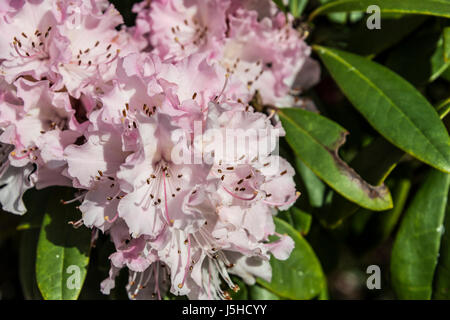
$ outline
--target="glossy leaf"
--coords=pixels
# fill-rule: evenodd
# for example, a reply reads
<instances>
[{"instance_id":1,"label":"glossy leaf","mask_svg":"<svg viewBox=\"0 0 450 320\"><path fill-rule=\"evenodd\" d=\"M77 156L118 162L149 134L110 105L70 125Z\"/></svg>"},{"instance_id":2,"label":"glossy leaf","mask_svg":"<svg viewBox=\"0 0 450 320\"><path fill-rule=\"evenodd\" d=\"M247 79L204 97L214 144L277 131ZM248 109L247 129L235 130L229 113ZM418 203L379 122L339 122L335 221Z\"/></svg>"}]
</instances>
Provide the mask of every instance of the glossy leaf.
<instances>
[{"instance_id":1,"label":"glossy leaf","mask_svg":"<svg viewBox=\"0 0 450 320\"><path fill-rule=\"evenodd\" d=\"M442 171L450 172L450 138L444 126L434 108L412 85L396 74L385 67L359 56L339 50L316 46L315 48L325 65L339 86L352 103L371 125L391 143L422 161Z\"/></svg>"},{"instance_id":2,"label":"glossy leaf","mask_svg":"<svg viewBox=\"0 0 450 320\"><path fill-rule=\"evenodd\" d=\"M319 15L340 12L362 11L365 12L369 6L376 5L379 7L381 12L408 14L416 14L437 16L450 18L450 4L448 1L440 0L337 0L321 6L311 14L309 20L313 19Z\"/></svg>"},{"instance_id":3,"label":"glossy leaf","mask_svg":"<svg viewBox=\"0 0 450 320\"><path fill-rule=\"evenodd\" d=\"M292 252L290 257L284 261L279 261L272 257L270 261L272 268L272 281L269 283L260 279L257 280L259 284L281 297L290 299L301 300L314 298L322 291L325 286L325 278L320 263L312 249L305 239L295 230L289 224L275 217L276 231L281 234L287 234L295 241L295 247Z\"/></svg>"},{"instance_id":4,"label":"glossy leaf","mask_svg":"<svg viewBox=\"0 0 450 320\"><path fill-rule=\"evenodd\" d=\"M299 109L292 109L286 108L279 111L279 115L286 133L286 139L299 158L319 177L338 193L349 200L354 202L363 207L375 210L384 210L389 209L392 205L390 194L385 186L374 187L366 182L338 156L338 149L345 142L346 130L330 120L315 113Z\"/></svg>"},{"instance_id":5,"label":"glossy leaf","mask_svg":"<svg viewBox=\"0 0 450 320\"><path fill-rule=\"evenodd\" d=\"M42 224L37 247L36 270L36 277L38 286L45 300L70 300L77 299L86 276L89 259L91 232L85 228L74 229L68 222L78 220L80 215L73 204L62 205L60 199L70 199L73 195L73 191L65 188L55 188L50 198Z\"/></svg>"},{"instance_id":6,"label":"glossy leaf","mask_svg":"<svg viewBox=\"0 0 450 320\"><path fill-rule=\"evenodd\" d=\"M433 275L437 264L441 239L444 228L443 224L450 180L450 175L436 170L431 170L424 183L418 191L406 212L401 224L394 243L391 258L391 277L393 287L399 299L430 299L432 294Z\"/></svg>"},{"instance_id":7,"label":"glossy leaf","mask_svg":"<svg viewBox=\"0 0 450 320\"><path fill-rule=\"evenodd\" d=\"M293 16L295 17L299 17L303 12L308 2L308 0L289 0L289 9Z\"/></svg>"}]
</instances>

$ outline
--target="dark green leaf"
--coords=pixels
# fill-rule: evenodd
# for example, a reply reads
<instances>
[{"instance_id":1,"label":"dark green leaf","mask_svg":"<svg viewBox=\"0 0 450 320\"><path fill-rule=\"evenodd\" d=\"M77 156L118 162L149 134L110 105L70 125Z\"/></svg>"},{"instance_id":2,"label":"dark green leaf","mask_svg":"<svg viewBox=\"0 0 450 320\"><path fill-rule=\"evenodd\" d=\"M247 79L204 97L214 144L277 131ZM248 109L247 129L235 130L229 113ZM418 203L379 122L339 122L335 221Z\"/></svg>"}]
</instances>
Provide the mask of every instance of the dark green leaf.
<instances>
[{"instance_id":1,"label":"dark green leaf","mask_svg":"<svg viewBox=\"0 0 450 320\"><path fill-rule=\"evenodd\" d=\"M348 40L347 46L347 50L353 53L361 55L373 57L396 44L422 24L425 21L426 17L422 16L414 16L410 15L397 17L392 17L388 19L383 16L381 22L382 28L370 30L366 25L366 21L363 21L356 26L354 26Z\"/></svg>"},{"instance_id":2,"label":"dark green leaf","mask_svg":"<svg viewBox=\"0 0 450 320\"><path fill-rule=\"evenodd\" d=\"M369 233L373 242L380 243L384 242L389 236L394 229L401 215L405 206L406 202L411 186L411 179L400 179L396 184L393 193L394 208L390 210L384 212L378 213L374 215L369 223L369 228L374 231L369 231Z\"/></svg>"},{"instance_id":3,"label":"dark green leaf","mask_svg":"<svg viewBox=\"0 0 450 320\"><path fill-rule=\"evenodd\" d=\"M91 235L90 231L83 227L75 230L68 222L79 219L79 211L71 204L63 205L59 200L73 197L73 190L65 188L55 188L47 206L42 225L37 246L36 271L36 277L38 286L45 300L70 300L77 299L86 275L89 260L89 256ZM79 279L74 278L78 273ZM78 280L79 287L76 286Z\"/></svg>"},{"instance_id":4,"label":"dark green leaf","mask_svg":"<svg viewBox=\"0 0 450 320\"><path fill-rule=\"evenodd\" d=\"M441 28L436 27L424 28L410 37L394 50L390 54L386 62L386 66L412 83L417 86L422 86L434 81L447 69L450 64L444 60L444 40ZM415 68L411 68L411 65L415 65Z\"/></svg>"},{"instance_id":5,"label":"dark green leaf","mask_svg":"<svg viewBox=\"0 0 450 320\"><path fill-rule=\"evenodd\" d=\"M285 108L279 111L279 115L286 133L286 139L297 155L313 172L341 195L363 207L375 210L384 210L389 209L392 205L390 194L385 186L374 187L366 182L338 156L338 149L344 143L347 132L337 124L330 120L315 113L299 109L293 109Z\"/></svg>"},{"instance_id":6,"label":"dark green leaf","mask_svg":"<svg viewBox=\"0 0 450 320\"><path fill-rule=\"evenodd\" d=\"M449 83L450 81L450 68L446 69L441 75L441 79L442 78L448 81Z\"/></svg>"},{"instance_id":7,"label":"dark green leaf","mask_svg":"<svg viewBox=\"0 0 450 320\"><path fill-rule=\"evenodd\" d=\"M415 196L402 221L394 243L391 258L391 277L393 287L399 299L431 299L433 277L438 260L439 250L442 234L444 228L443 224L450 180L448 174L435 170L431 170L424 183Z\"/></svg>"},{"instance_id":8,"label":"dark green leaf","mask_svg":"<svg viewBox=\"0 0 450 320\"><path fill-rule=\"evenodd\" d=\"M325 278L319 261L310 246L302 236L288 224L282 220L274 218L276 226L277 232L281 234L287 234L295 241L295 247L292 252L290 257L285 261L281 261L271 258L272 274L272 282L270 283L260 279L257 280L259 284L281 297L298 300L309 299L316 297L323 289L325 285Z\"/></svg>"},{"instance_id":9,"label":"dark green leaf","mask_svg":"<svg viewBox=\"0 0 450 320\"><path fill-rule=\"evenodd\" d=\"M415 88L402 78L388 69L376 63L362 57L339 50L316 46L315 48L325 65L344 93L354 105L376 130L390 142L399 148L438 169L450 173L450 138L444 126L434 108Z\"/></svg>"},{"instance_id":10,"label":"dark green leaf","mask_svg":"<svg viewBox=\"0 0 450 320\"><path fill-rule=\"evenodd\" d=\"M324 14L340 12L363 11L365 12L369 6L374 5L380 6L380 12L408 14L417 14L438 16L450 18L450 2L443 0L337 0L324 5L315 10L310 16L309 20L313 20L316 16Z\"/></svg>"}]
</instances>

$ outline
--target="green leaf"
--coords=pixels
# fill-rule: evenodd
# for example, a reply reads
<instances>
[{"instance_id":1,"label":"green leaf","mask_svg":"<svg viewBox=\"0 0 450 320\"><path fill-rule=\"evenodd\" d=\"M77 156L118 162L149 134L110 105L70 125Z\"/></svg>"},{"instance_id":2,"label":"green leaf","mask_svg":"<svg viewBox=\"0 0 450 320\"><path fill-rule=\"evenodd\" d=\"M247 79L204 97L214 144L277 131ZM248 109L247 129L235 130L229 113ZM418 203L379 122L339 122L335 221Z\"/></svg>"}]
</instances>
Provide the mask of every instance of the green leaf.
<instances>
[{"instance_id":1,"label":"green leaf","mask_svg":"<svg viewBox=\"0 0 450 320\"><path fill-rule=\"evenodd\" d=\"M330 13L327 15L329 20L335 23L341 24L345 24L348 22L355 22L362 18L363 14L360 12L349 12L351 13L343 12L333 12L335 13ZM337 0L319 0L322 5L332 2Z\"/></svg>"},{"instance_id":2,"label":"green leaf","mask_svg":"<svg viewBox=\"0 0 450 320\"><path fill-rule=\"evenodd\" d=\"M309 200L310 207L320 207L323 205L326 187L326 185L315 175L313 171L306 166L298 157L295 160L296 167L298 172L301 177L303 182L306 189L306 193Z\"/></svg>"},{"instance_id":3,"label":"green leaf","mask_svg":"<svg viewBox=\"0 0 450 320\"><path fill-rule=\"evenodd\" d=\"M319 300L328 300L330 299L328 289L326 286L323 291L319 294L318 299Z\"/></svg>"},{"instance_id":4,"label":"green leaf","mask_svg":"<svg viewBox=\"0 0 450 320\"><path fill-rule=\"evenodd\" d=\"M41 228L37 247L36 270L36 275L38 286L45 300L73 300L77 299L86 276L89 261L90 243L91 236L90 231L83 227L75 230L68 222L79 219L79 213L73 204L63 205L59 200L73 197L73 190L65 188L54 188L48 203ZM79 287L75 284L78 279ZM79 279L74 278L79 274Z\"/></svg>"},{"instance_id":5,"label":"green leaf","mask_svg":"<svg viewBox=\"0 0 450 320\"><path fill-rule=\"evenodd\" d=\"M281 234L287 234L295 241L295 246L289 258L284 261L280 261L272 257L270 261L272 268L272 282L269 283L258 278L257 282L262 286L281 297L290 299L301 300L314 298L322 291L325 286L325 278L320 263L312 249L305 239L295 230L288 224L282 220L274 218L277 232Z\"/></svg>"},{"instance_id":6,"label":"green leaf","mask_svg":"<svg viewBox=\"0 0 450 320\"><path fill-rule=\"evenodd\" d=\"M446 52L447 48L444 47L444 36L442 36L439 40L435 51L431 58L431 74L429 80L431 82L437 79L450 65L450 60L446 60L447 54L449 54L450 53Z\"/></svg>"},{"instance_id":7,"label":"green leaf","mask_svg":"<svg viewBox=\"0 0 450 320\"><path fill-rule=\"evenodd\" d=\"M349 200L354 202L363 207L374 210L384 210L389 209L392 205L390 194L388 189L384 186L373 187L366 182L338 156L338 149L344 142L347 133L345 129L332 121L315 113L299 109L284 108L278 112L284 128L286 132L286 140L300 159L319 177L338 193Z\"/></svg>"},{"instance_id":8,"label":"green leaf","mask_svg":"<svg viewBox=\"0 0 450 320\"><path fill-rule=\"evenodd\" d=\"M450 180L449 175L436 170L431 170L423 184L415 196L402 221L394 243L391 258L391 277L393 287L399 299L431 299L433 278L438 259L439 249L442 235L445 210Z\"/></svg>"},{"instance_id":9,"label":"green leaf","mask_svg":"<svg viewBox=\"0 0 450 320\"><path fill-rule=\"evenodd\" d=\"M289 8L292 15L297 18L298 17L300 17L308 2L308 0L289 0Z\"/></svg>"},{"instance_id":10,"label":"green leaf","mask_svg":"<svg viewBox=\"0 0 450 320\"><path fill-rule=\"evenodd\" d=\"M385 18L383 15L381 22L382 28L370 30L366 25L366 21L363 21L353 28L349 36L346 50L356 54L373 57L398 43L409 34L419 27L427 18L423 16L416 16L408 15L399 17Z\"/></svg>"},{"instance_id":11,"label":"green leaf","mask_svg":"<svg viewBox=\"0 0 450 320\"><path fill-rule=\"evenodd\" d=\"M404 152L397 148L381 137L377 137L368 145L361 150L353 159L350 163L351 167L360 174L362 178L373 185L381 185L403 156ZM324 226L331 228L335 228L344 220L349 217L360 209L356 204L336 194L332 194L331 202L328 203L316 213Z\"/></svg>"},{"instance_id":12,"label":"green leaf","mask_svg":"<svg viewBox=\"0 0 450 320\"><path fill-rule=\"evenodd\" d=\"M442 78L448 81L449 83L450 81L450 68L446 69L441 75L441 79Z\"/></svg>"},{"instance_id":13,"label":"green leaf","mask_svg":"<svg viewBox=\"0 0 450 320\"><path fill-rule=\"evenodd\" d=\"M254 285L249 288L250 293L250 296L252 300L281 300L281 298L275 294L264 288L258 285Z\"/></svg>"},{"instance_id":14,"label":"green leaf","mask_svg":"<svg viewBox=\"0 0 450 320\"><path fill-rule=\"evenodd\" d=\"M450 62L450 27L446 27L443 32L444 48L444 59L446 63Z\"/></svg>"},{"instance_id":15,"label":"green leaf","mask_svg":"<svg viewBox=\"0 0 450 320\"><path fill-rule=\"evenodd\" d=\"M396 182L393 192L394 207L390 210L383 212L377 214L373 216L369 224L370 231L368 232L372 241L375 243L381 243L385 241L393 231L399 220L405 206L409 193L411 186L411 179L403 178Z\"/></svg>"},{"instance_id":16,"label":"green leaf","mask_svg":"<svg viewBox=\"0 0 450 320\"><path fill-rule=\"evenodd\" d=\"M294 227L301 235L306 236L308 233L310 229L312 221L312 217L311 214L307 213L300 209L295 207L291 207L290 210L293 221L293 225Z\"/></svg>"},{"instance_id":17,"label":"green leaf","mask_svg":"<svg viewBox=\"0 0 450 320\"><path fill-rule=\"evenodd\" d=\"M435 80L447 69L450 64L444 60L444 39L441 28L436 27L434 28L426 28L414 34L410 37L394 50L390 53L386 62L386 66L416 86L423 86ZM412 64L416 68L411 68Z\"/></svg>"},{"instance_id":18,"label":"green leaf","mask_svg":"<svg viewBox=\"0 0 450 320\"><path fill-rule=\"evenodd\" d=\"M380 7L380 11L384 13L416 14L437 16L450 18L450 2L443 0L337 0L319 7L310 15L309 20L313 20L318 15L341 12L362 11L366 11L369 6L376 5Z\"/></svg>"},{"instance_id":19,"label":"green leaf","mask_svg":"<svg viewBox=\"0 0 450 320\"><path fill-rule=\"evenodd\" d=\"M22 289L25 299L30 300L38 300L43 299L37 286L35 269L37 244L39 237L40 229L45 211L45 206L42 206L41 203L46 203L49 196L48 188L37 192L35 189L30 189L25 194L23 198L27 212L22 218L21 225L40 226L37 228L22 229L20 234L19 255L19 275Z\"/></svg>"},{"instance_id":20,"label":"green leaf","mask_svg":"<svg viewBox=\"0 0 450 320\"><path fill-rule=\"evenodd\" d=\"M355 107L381 135L394 145L424 162L442 171L450 172L450 138L444 126L434 108L412 85L396 74L385 67L362 57L339 50L316 46L314 47L327 68L341 89Z\"/></svg>"},{"instance_id":21,"label":"green leaf","mask_svg":"<svg viewBox=\"0 0 450 320\"><path fill-rule=\"evenodd\" d=\"M434 284L433 299L439 299L450 300L450 204L447 198L447 206L445 218L444 223L444 234L441 241L441 245L440 249L438 265L436 269Z\"/></svg>"}]
</instances>

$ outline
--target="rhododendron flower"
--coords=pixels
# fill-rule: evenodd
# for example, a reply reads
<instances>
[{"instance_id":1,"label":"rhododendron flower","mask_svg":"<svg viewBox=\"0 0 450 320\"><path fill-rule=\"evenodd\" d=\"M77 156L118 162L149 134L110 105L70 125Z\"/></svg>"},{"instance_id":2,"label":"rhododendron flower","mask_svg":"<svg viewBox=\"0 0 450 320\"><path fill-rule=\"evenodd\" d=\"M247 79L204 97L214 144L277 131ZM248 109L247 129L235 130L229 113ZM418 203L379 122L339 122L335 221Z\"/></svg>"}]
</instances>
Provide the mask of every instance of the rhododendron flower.
<instances>
[{"instance_id":1,"label":"rhododendron flower","mask_svg":"<svg viewBox=\"0 0 450 320\"><path fill-rule=\"evenodd\" d=\"M108 81L114 72L114 62L119 55L121 49L126 48L125 53L133 52L132 46L140 47L140 43L131 36L127 36L127 30L118 31L114 28L123 22L122 18L117 10L105 1L88 1L50 0L32 1L26 0L21 7L0 21L0 27L3 33L0 39L0 60L4 59L0 71L8 82L12 82L19 76L27 75L37 80L46 79L50 80L55 90L66 89L73 97L78 98L82 92L93 91L99 82Z\"/></svg>"},{"instance_id":2,"label":"rhododendron flower","mask_svg":"<svg viewBox=\"0 0 450 320\"><path fill-rule=\"evenodd\" d=\"M209 58L216 61L230 74L246 86L250 97L257 92L262 96L264 103L280 106L291 106L298 101L290 93L298 93L307 89L319 80L319 65L309 57L311 51L301 37L299 32L292 27L293 18L277 11L276 7L272 2L260 1L197 1L175 0L165 1L151 1L150 5L145 1L135 7L143 34L147 33L153 51L165 59L179 61L195 53L206 52Z\"/></svg>"},{"instance_id":3,"label":"rhododendron flower","mask_svg":"<svg viewBox=\"0 0 450 320\"><path fill-rule=\"evenodd\" d=\"M118 11L105 0L25 0L1 3L0 8L0 119L0 185L0 201L4 210L20 214L27 211L21 197L27 189L61 185L75 188L74 199L63 199L64 204L77 202L81 217L71 224L78 228L84 226L93 229L93 240L100 231L110 237L116 250L110 254L111 270L99 287L104 294L109 294L121 269L129 270L128 294L131 299L162 299L168 292L194 299L230 299L229 290L239 290L231 275L240 276L247 284L254 284L257 277L271 281L270 258L286 260L295 246L291 237L276 233L273 217L278 211L290 208L298 197L293 177L295 172L291 165L277 153L278 139L286 134L273 111L265 113L249 104L258 94L271 110L279 106L295 105L300 91L315 83L318 73L315 63L309 57L310 49L292 26L292 17L281 14L271 2L210 0L206 1L165 0L145 1L136 5L137 18L135 27L125 27Z\"/></svg>"}]
</instances>

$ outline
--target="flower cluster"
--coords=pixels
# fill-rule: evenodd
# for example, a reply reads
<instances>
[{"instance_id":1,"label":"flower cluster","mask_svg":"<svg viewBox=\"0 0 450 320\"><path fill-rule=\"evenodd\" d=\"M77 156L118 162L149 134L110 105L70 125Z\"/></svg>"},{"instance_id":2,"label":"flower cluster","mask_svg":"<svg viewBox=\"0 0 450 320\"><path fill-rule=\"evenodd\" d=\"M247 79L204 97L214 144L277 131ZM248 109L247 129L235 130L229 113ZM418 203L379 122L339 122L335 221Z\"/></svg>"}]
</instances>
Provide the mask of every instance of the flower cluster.
<instances>
[{"instance_id":1,"label":"flower cluster","mask_svg":"<svg viewBox=\"0 0 450 320\"><path fill-rule=\"evenodd\" d=\"M279 259L287 259L294 245L290 237L276 233L273 218L278 209L288 209L298 198L293 178L294 171L288 162L276 154L277 140L284 132L276 116L256 111L250 104L256 95L267 105L278 106L302 105L299 94L317 81L319 74L316 62L309 58L310 49L292 26L293 18L278 11L271 1L231 0L152 0L136 4L132 10L137 14L135 27L125 27L118 11L105 0L7 0L0 4L0 117L2 151L0 200L4 210L18 214L27 212L21 197L30 187L39 189L51 186L70 186L78 191L73 201L80 201L81 219L76 223L110 235L117 251L110 255L111 266L109 277L101 283L101 291L106 294L115 286L115 277L123 267L129 270L130 279L127 289L131 299L159 299L168 291L194 299L227 299L231 297L223 285L238 291L229 274L238 275L251 285L259 277L271 281L270 254Z\"/></svg>"}]
</instances>

